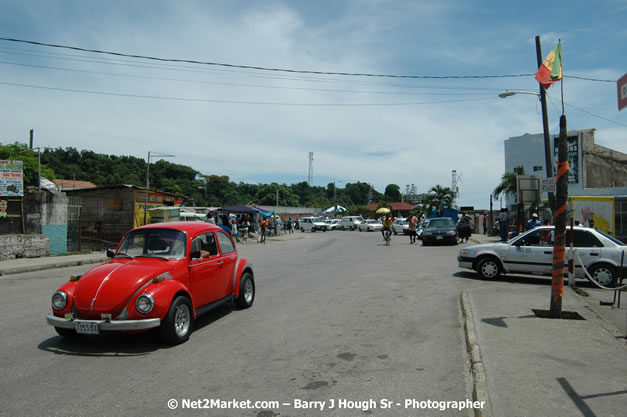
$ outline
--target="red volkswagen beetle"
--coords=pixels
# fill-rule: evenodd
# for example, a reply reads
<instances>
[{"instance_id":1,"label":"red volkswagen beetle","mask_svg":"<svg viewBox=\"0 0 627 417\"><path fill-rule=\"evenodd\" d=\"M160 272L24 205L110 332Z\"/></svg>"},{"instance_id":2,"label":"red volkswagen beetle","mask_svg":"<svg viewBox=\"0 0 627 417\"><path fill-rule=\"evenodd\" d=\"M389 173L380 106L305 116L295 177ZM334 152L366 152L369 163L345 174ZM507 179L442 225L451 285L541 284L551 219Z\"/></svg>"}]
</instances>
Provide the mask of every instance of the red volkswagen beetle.
<instances>
[{"instance_id":1,"label":"red volkswagen beetle","mask_svg":"<svg viewBox=\"0 0 627 417\"><path fill-rule=\"evenodd\" d=\"M97 334L110 331L136 332L159 327L161 336L167 341L175 344L185 342L192 332L194 319L199 315L232 300L239 309L251 307L256 293L252 267L245 258L240 257L231 236L215 225L201 222L172 222L147 225L132 230L125 235L116 251L108 250L107 254L111 260L90 270L81 276L73 277L52 295L52 314L47 315L47 321L62 336L72 336L78 334Z\"/></svg>"}]
</instances>

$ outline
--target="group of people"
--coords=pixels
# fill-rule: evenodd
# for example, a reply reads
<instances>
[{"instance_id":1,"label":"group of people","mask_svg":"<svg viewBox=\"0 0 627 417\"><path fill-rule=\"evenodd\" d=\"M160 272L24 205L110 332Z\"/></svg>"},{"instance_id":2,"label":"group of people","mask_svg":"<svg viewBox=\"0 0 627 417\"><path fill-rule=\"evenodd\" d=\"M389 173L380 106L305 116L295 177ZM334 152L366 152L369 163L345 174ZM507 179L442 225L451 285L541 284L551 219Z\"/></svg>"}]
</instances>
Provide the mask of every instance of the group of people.
<instances>
[{"instance_id":1,"label":"group of people","mask_svg":"<svg viewBox=\"0 0 627 417\"><path fill-rule=\"evenodd\" d=\"M415 244L417 236L417 229L420 221L418 217L414 215L410 215L407 219L410 242L410 244ZM387 214L382 221L383 227L381 230L382 235L385 241L386 239L386 232L388 232L390 237L393 232L392 228L394 219L390 214Z\"/></svg>"}]
</instances>

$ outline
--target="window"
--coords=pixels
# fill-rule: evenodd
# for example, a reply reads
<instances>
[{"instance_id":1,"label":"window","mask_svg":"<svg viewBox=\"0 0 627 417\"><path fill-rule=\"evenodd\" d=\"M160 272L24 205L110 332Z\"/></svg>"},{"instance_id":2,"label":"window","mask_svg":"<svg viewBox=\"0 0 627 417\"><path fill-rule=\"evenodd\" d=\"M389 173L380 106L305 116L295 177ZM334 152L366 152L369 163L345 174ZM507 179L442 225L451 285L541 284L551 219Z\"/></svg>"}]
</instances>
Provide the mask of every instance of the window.
<instances>
[{"instance_id":1,"label":"window","mask_svg":"<svg viewBox=\"0 0 627 417\"><path fill-rule=\"evenodd\" d=\"M192 246L192 252L201 252L201 257L204 258L217 255L218 253L215 237L213 233L208 233L199 236L193 241Z\"/></svg>"},{"instance_id":2,"label":"window","mask_svg":"<svg viewBox=\"0 0 627 417\"><path fill-rule=\"evenodd\" d=\"M594 236L590 233L584 230L574 230L574 247L603 247L600 241ZM570 246L570 238L571 234L570 230L567 230L566 237L566 247Z\"/></svg>"},{"instance_id":3,"label":"window","mask_svg":"<svg viewBox=\"0 0 627 417\"><path fill-rule=\"evenodd\" d=\"M222 252L223 255L231 253L235 251L235 248L233 243L229 236L226 233L222 232L218 232L218 238Z\"/></svg>"}]
</instances>

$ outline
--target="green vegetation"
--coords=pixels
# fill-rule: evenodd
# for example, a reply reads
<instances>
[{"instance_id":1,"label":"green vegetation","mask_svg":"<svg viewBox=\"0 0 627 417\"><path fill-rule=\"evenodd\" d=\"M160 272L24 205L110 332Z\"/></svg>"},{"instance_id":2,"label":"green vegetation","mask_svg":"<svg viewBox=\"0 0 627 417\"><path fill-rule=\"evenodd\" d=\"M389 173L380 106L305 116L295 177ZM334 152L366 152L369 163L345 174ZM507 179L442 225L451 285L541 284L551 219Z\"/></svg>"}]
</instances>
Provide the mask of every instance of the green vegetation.
<instances>
[{"instance_id":1,"label":"green vegetation","mask_svg":"<svg viewBox=\"0 0 627 417\"><path fill-rule=\"evenodd\" d=\"M346 183L344 188L335 188L334 182L325 186L310 186L305 181L290 185L273 183L269 184L251 184L231 182L228 176L214 175L201 175L199 171L187 166L173 163L163 160L159 160L150 164L150 189L172 193L186 198L189 205L226 206L236 204L276 205L278 195L278 204L284 206L302 206L326 208L336 204L346 207L353 213L361 213L370 196L372 202L385 204L394 201L400 201L400 187L394 183L387 186L385 195L370 189L370 185L364 182ZM137 157L99 154L88 150L79 150L71 148L46 149L41 152L41 175L51 180L56 179L88 181L100 186L126 184L145 187L146 177L146 160ZM15 143L6 145L0 144L0 159L18 159L24 161L25 186L37 185L38 151L29 150L26 144Z\"/></svg>"}]
</instances>

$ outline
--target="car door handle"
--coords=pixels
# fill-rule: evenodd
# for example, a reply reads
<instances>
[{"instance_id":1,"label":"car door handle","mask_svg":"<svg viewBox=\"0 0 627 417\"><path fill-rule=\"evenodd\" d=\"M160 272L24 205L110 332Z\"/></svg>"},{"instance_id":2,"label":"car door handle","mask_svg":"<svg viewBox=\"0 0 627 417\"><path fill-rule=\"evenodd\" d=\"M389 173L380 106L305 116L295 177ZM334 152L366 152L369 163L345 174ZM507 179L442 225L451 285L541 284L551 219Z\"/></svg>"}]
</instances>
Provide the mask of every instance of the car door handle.
<instances>
[{"instance_id":1,"label":"car door handle","mask_svg":"<svg viewBox=\"0 0 627 417\"><path fill-rule=\"evenodd\" d=\"M552 251L544 251L544 254L551 254L554 252Z\"/></svg>"},{"instance_id":2,"label":"car door handle","mask_svg":"<svg viewBox=\"0 0 627 417\"><path fill-rule=\"evenodd\" d=\"M217 265L222 266L224 265L224 261L219 261L218 260Z\"/></svg>"},{"instance_id":3,"label":"car door handle","mask_svg":"<svg viewBox=\"0 0 627 417\"><path fill-rule=\"evenodd\" d=\"M599 253L590 253L590 256L599 256Z\"/></svg>"}]
</instances>

